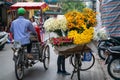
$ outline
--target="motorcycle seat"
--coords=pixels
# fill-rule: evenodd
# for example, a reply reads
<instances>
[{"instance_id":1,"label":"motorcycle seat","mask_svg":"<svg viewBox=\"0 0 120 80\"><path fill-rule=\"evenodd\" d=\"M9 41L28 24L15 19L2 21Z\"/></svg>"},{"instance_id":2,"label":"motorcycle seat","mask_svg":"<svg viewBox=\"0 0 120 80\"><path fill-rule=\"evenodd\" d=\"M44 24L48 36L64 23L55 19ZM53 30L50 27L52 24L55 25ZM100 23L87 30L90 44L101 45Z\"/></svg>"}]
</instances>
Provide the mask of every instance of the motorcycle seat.
<instances>
[{"instance_id":1,"label":"motorcycle seat","mask_svg":"<svg viewBox=\"0 0 120 80\"><path fill-rule=\"evenodd\" d=\"M120 46L111 46L113 47L109 47L108 50L109 52L114 53L120 53Z\"/></svg>"}]
</instances>

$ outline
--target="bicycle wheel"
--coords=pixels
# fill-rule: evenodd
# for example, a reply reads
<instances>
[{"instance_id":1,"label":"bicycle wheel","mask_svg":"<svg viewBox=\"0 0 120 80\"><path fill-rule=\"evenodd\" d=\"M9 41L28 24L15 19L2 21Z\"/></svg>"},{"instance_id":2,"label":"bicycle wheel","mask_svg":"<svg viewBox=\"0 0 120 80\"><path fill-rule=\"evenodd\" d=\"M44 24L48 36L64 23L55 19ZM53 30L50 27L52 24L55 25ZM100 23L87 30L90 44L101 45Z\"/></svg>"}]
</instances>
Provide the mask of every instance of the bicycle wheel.
<instances>
[{"instance_id":1,"label":"bicycle wheel","mask_svg":"<svg viewBox=\"0 0 120 80\"><path fill-rule=\"evenodd\" d=\"M86 70L89 70L94 65L95 62L95 58L94 55L91 53L91 60L90 61L81 61L82 63L81 63L80 69L81 71L86 71ZM77 67L75 65L76 63L74 55L71 56L70 58L70 60L73 67ZM81 57L82 57L82 56ZM82 58L83 59L83 58Z\"/></svg>"},{"instance_id":2,"label":"bicycle wheel","mask_svg":"<svg viewBox=\"0 0 120 80\"><path fill-rule=\"evenodd\" d=\"M80 70L83 71L89 70L94 64L95 63L95 59L94 55L90 52L87 52L86 54L87 54L91 55L91 59L87 61L82 60L81 62L82 62ZM85 54L85 51L84 53ZM83 59L83 58L82 57L82 59Z\"/></svg>"},{"instance_id":3,"label":"bicycle wheel","mask_svg":"<svg viewBox=\"0 0 120 80\"><path fill-rule=\"evenodd\" d=\"M98 53L99 57L103 60L105 60L106 56L105 54L105 50L101 49L98 49Z\"/></svg>"},{"instance_id":4,"label":"bicycle wheel","mask_svg":"<svg viewBox=\"0 0 120 80\"><path fill-rule=\"evenodd\" d=\"M110 62L107 67L108 73L110 76L116 80L120 80L120 58L113 58Z\"/></svg>"},{"instance_id":5,"label":"bicycle wheel","mask_svg":"<svg viewBox=\"0 0 120 80\"><path fill-rule=\"evenodd\" d=\"M77 61L81 59L76 59L76 55L74 53L72 56L71 54L70 61L71 63L74 68L78 68L79 67L75 64L79 64L81 63L77 63L79 62Z\"/></svg>"},{"instance_id":6,"label":"bicycle wheel","mask_svg":"<svg viewBox=\"0 0 120 80\"><path fill-rule=\"evenodd\" d=\"M43 63L45 70L47 70L49 66L50 58L50 50L49 45L46 45L43 50Z\"/></svg>"},{"instance_id":7,"label":"bicycle wheel","mask_svg":"<svg viewBox=\"0 0 120 80\"><path fill-rule=\"evenodd\" d=\"M22 58L23 57L19 56L15 63L15 71L16 77L18 80L22 80L24 75L24 67L22 63Z\"/></svg>"}]
</instances>

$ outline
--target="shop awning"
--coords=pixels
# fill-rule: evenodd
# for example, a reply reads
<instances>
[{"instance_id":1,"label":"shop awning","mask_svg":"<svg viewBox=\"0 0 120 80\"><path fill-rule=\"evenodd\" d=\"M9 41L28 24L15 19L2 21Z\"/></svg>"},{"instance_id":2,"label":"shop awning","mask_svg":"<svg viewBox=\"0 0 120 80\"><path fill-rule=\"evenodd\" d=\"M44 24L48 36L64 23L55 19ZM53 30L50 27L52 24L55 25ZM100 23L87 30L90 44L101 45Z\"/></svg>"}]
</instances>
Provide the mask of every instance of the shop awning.
<instances>
[{"instance_id":1,"label":"shop awning","mask_svg":"<svg viewBox=\"0 0 120 80\"><path fill-rule=\"evenodd\" d=\"M40 9L38 10L42 9L44 11L48 9L49 7L47 3L43 2L18 2L16 3L12 5L11 4L11 9L15 10L21 7L22 7L29 10L30 9Z\"/></svg>"}]
</instances>

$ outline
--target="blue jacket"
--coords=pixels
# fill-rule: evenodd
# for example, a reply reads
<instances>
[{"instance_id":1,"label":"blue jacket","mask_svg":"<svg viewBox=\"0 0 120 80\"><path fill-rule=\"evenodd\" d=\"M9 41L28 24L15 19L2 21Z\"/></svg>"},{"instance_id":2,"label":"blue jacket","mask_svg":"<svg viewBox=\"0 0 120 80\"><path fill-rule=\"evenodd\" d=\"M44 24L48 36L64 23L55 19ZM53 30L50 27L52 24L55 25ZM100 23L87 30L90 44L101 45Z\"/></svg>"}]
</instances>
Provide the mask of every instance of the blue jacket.
<instances>
[{"instance_id":1,"label":"blue jacket","mask_svg":"<svg viewBox=\"0 0 120 80\"><path fill-rule=\"evenodd\" d=\"M14 41L19 41L22 45L30 43L30 38L29 40L30 36L30 31L33 31L31 32L36 33L34 28L31 22L29 22L31 21L26 19L22 16L19 16L18 18L11 23L10 31L12 32L14 37Z\"/></svg>"}]
</instances>

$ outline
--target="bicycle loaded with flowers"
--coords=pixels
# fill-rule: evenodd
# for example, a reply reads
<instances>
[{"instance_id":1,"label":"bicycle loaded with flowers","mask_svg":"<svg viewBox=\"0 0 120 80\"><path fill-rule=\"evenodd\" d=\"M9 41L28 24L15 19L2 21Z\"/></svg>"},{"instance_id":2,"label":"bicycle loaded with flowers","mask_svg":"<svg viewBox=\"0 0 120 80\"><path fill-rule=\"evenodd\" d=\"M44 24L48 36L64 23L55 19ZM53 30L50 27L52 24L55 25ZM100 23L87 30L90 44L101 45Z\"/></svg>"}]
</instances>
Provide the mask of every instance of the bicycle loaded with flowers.
<instances>
[{"instance_id":1,"label":"bicycle loaded with flowers","mask_svg":"<svg viewBox=\"0 0 120 80\"><path fill-rule=\"evenodd\" d=\"M81 50L80 46L81 48L82 46L91 42L93 38L94 32L94 28L96 25L96 11L95 13L92 9L88 8L85 8L81 11L83 12L80 12L76 10L71 11L63 15L58 15L57 18L49 18L49 19L45 21L44 26L45 30L48 32L53 32L57 34L58 36L59 37L54 37L50 39L51 44L55 47L56 50L65 52L64 54L68 54L65 51L71 52L74 51Z\"/></svg>"}]
</instances>

